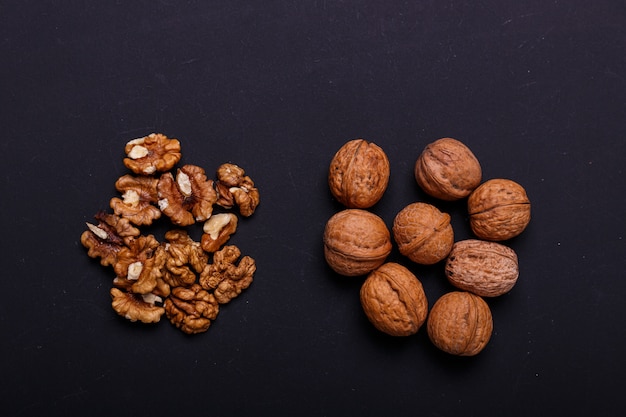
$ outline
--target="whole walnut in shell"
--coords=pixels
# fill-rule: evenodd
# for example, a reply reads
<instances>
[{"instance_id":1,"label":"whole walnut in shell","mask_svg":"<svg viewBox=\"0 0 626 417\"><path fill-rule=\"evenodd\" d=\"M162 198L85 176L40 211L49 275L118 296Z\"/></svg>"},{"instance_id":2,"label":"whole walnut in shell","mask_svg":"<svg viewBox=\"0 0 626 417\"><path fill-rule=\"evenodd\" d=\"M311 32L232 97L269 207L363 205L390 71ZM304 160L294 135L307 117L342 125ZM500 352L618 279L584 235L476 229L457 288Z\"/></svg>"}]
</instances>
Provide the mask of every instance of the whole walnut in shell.
<instances>
[{"instance_id":1,"label":"whole walnut in shell","mask_svg":"<svg viewBox=\"0 0 626 417\"><path fill-rule=\"evenodd\" d=\"M475 235L482 239L496 241L506 240L515 237L525 230L530 221L531 215L531 204L525 190L520 184L508 179L491 179L480 185L468 198L468 210L470 217L470 226Z\"/></svg>"},{"instance_id":2,"label":"whole walnut in shell","mask_svg":"<svg viewBox=\"0 0 626 417\"><path fill-rule=\"evenodd\" d=\"M430 312L427 323L428 336L434 345L443 351L453 355L466 356L474 356L483 350L490 339L493 329L492 315L488 305L480 296L467 292L455 291L443 295L435 303Z\"/></svg>"},{"instance_id":3,"label":"whole walnut in shell","mask_svg":"<svg viewBox=\"0 0 626 417\"><path fill-rule=\"evenodd\" d=\"M420 202L416 202L406 206L397 214L394 220L392 231L400 253L417 263L427 265L434 264L446 258L454 244L454 235L448 214L442 212L432 205Z\"/></svg>"},{"instance_id":4,"label":"whole walnut in shell","mask_svg":"<svg viewBox=\"0 0 626 417\"><path fill-rule=\"evenodd\" d=\"M382 265L370 273L361 288L360 293L361 304L368 319L377 329L392 336L408 336L416 333L426 320L428 309L427 299L421 283L414 274L405 267L396 263L390 262Z\"/></svg>"},{"instance_id":5,"label":"whole walnut in shell","mask_svg":"<svg viewBox=\"0 0 626 417\"><path fill-rule=\"evenodd\" d=\"M418 158L414 170L415 179L424 192L436 198L448 201L454 201L468 196L480 183L482 176L480 163L470 149L464 143L452 138L442 138L427 145Z\"/></svg>"},{"instance_id":6,"label":"whole walnut in shell","mask_svg":"<svg viewBox=\"0 0 626 417\"><path fill-rule=\"evenodd\" d=\"M495 297L509 292L516 283L519 275L518 258L513 249L499 243L472 239L467 239L455 243L447 259L445 267L445 274L451 284L460 289L465 290L484 297Z\"/></svg>"},{"instance_id":7,"label":"whole walnut in shell","mask_svg":"<svg viewBox=\"0 0 626 417\"><path fill-rule=\"evenodd\" d=\"M323 237L325 259L330 267L336 272L342 275L349 276L365 275L383 264L392 249L390 233L384 221L376 215L368 211L360 209L345 209L333 215L326 224Z\"/></svg>"},{"instance_id":8,"label":"whole walnut in shell","mask_svg":"<svg viewBox=\"0 0 626 417\"><path fill-rule=\"evenodd\" d=\"M340 203L349 208L369 208L379 201L387 188L390 174L390 165L386 154L379 146L363 139L354 139L344 144L337 152L331 161L328 174L328 182L332 194Z\"/></svg>"}]
</instances>

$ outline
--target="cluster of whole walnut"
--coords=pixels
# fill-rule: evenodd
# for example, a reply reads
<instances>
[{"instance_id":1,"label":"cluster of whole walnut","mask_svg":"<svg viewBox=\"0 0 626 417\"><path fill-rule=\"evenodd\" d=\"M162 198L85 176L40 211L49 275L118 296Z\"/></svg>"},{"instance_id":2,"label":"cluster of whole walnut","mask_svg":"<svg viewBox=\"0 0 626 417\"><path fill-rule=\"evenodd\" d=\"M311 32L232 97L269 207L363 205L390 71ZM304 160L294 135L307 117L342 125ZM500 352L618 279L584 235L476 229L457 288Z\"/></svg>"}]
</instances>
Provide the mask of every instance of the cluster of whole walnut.
<instances>
[{"instance_id":1,"label":"cluster of whole walnut","mask_svg":"<svg viewBox=\"0 0 626 417\"><path fill-rule=\"evenodd\" d=\"M520 234L530 222L530 202L523 186L509 179L491 179L483 183L480 162L466 145L454 138L442 138L427 145L417 159L414 169L415 181L425 193L440 200L454 201L466 198L471 229L476 238L455 241L449 215L431 204L420 202L412 203L397 212L390 232L382 218L367 210L381 199L388 185L390 170L388 158L382 148L363 139L355 139L344 144L333 157L329 167L328 180L332 195L347 208L334 214L327 222L324 232L324 252L326 261L336 273L347 276L367 276L360 290L361 305L368 319L378 330L393 336L407 336L415 334L425 322L429 338L437 348L454 355L471 356L481 352L490 340L493 329L492 314L484 297L497 297L510 291L519 277L518 258L513 249L501 243ZM401 254L417 264L432 265L445 261L445 276L456 289L441 296L429 310L427 298L420 280L405 266L386 260L392 249L392 236Z\"/></svg>"},{"instance_id":2,"label":"cluster of whole walnut","mask_svg":"<svg viewBox=\"0 0 626 417\"><path fill-rule=\"evenodd\" d=\"M101 266L112 266L115 274L110 292L113 310L129 320L155 324L165 314L169 321L184 332L190 334L204 332L217 317L221 304L226 304L251 285L256 268L255 260L249 256L242 256L238 246L225 244L237 230L238 218L231 210L237 207L243 217L251 216L259 203L259 193L250 177L237 165L226 163L218 167L215 180L208 178L203 167L187 164L173 170L181 158L180 141L155 132L147 136L129 141L125 147L124 165L133 172L118 179L114 185L121 195L110 200L111 213L100 211L95 216L96 224L87 223L87 230L82 233L81 242L88 250L89 257L100 259ZM150 225L161 217L169 218L174 227L165 233L163 242L159 242L153 234L143 234L139 227ZM202 222L201 241L194 241L185 228ZM213 213L216 206L225 210Z\"/></svg>"}]
</instances>

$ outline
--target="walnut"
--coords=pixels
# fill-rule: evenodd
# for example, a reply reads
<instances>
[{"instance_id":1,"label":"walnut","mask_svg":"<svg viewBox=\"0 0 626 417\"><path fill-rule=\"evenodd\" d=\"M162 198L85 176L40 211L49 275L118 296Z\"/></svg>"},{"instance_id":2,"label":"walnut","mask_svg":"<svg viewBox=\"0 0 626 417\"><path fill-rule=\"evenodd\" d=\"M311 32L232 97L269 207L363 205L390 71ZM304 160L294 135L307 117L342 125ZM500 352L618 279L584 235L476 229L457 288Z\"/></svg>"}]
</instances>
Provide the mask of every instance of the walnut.
<instances>
[{"instance_id":1,"label":"walnut","mask_svg":"<svg viewBox=\"0 0 626 417\"><path fill-rule=\"evenodd\" d=\"M230 213L219 213L211 216L205 223L203 227L203 234L201 238L201 247L207 252L212 253L218 250L229 240L230 236L236 232L238 221L237 215Z\"/></svg>"},{"instance_id":2,"label":"walnut","mask_svg":"<svg viewBox=\"0 0 626 417\"><path fill-rule=\"evenodd\" d=\"M161 211L154 204L158 201L157 190L158 179L153 177L141 176L137 177L130 175L124 175L117 180L115 184L116 189L122 194L122 198L115 197L110 200L110 206L114 211L114 213L128 219L133 223L137 225L149 225L161 216Z\"/></svg>"},{"instance_id":3,"label":"walnut","mask_svg":"<svg viewBox=\"0 0 626 417\"><path fill-rule=\"evenodd\" d=\"M137 174L150 175L156 172L164 172L170 170L181 158L181 152L180 142L176 139L171 139L162 134L153 133L147 136L135 139L128 142L125 147L125 152L127 156L123 161L125 166Z\"/></svg>"},{"instance_id":4,"label":"walnut","mask_svg":"<svg viewBox=\"0 0 626 417\"><path fill-rule=\"evenodd\" d=\"M481 297L468 292L454 291L444 295L436 301L430 312L427 323L428 336L434 345L443 351L454 355L465 356L474 356L483 350L491 337L493 326L492 315L488 305Z\"/></svg>"},{"instance_id":5,"label":"walnut","mask_svg":"<svg viewBox=\"0 0 626 417\"><path fill-rule=\"evenodd\" d=\"M215 320L219 312L219 305L215 297L204 289L199 284L195 284L188 288L184 287L179 287L173 288L171 294L165 301L164 305L166 314L170 322L187 334L192 334L204 332L209 328L212 320Z\"/></svg>"},{"instance_id":6,"label":"walnut","mask_svg":"<svg viewBox=\"0 0 626 417\"><path fill-rule=\"evenodd\" d=\"M450 221L449 215L440 211L432 205L420 202L416 202L406 206L396 215L392 228L394 239L398 246L400 253L417 263L427 265L434 264L446 258L450 251L454 242L454 233Z\"/></svg>"},{"instance_id":7,"label":"walnut","mask_svg":"<svg viewBox=\"0 0 626 417\"><path fill-rule=\"evenodd\" d=\"M391 237L388 228L382 219L371 212L361 209L345 209L333 215L326 224L323 237L325 259L330 267L339 274L347 276L357 276L367 274L383 264L392 249Z\"/></svg>"},{"instance_id":8,"label":"walnut","mask_svg":"<svg viewBox=\"0 0 626 417\"><path fill-rule=\"evenodd\" d=\"M166 254L163 275L164 281L173 287L184 286L189 286L196 282L198 274L204 270L208 262L208 256L202 249L200 243L193 240L185 230L171 230L165 233L165 238L168 242L164 246L164 250Z\"/></svg>"},{"instance_id":9,"label":"walnut","mask_svg":"<svg viewBox=\"0 0 626 417\"><path fill-rule=\"evenodd\" d=\"M525 190L520 184L508 179L491 179L480 185L468 198L468 209L470 217L470 226L475 235L483 240L500 241L510 239L522 233L530 222L531 214L531 205Z\"/></svg>"},{"instance_id":10,"label":"walnut","mask_svg":"<svg viewBox=\"0 0 626 417\"><path fill-rule=\"evenodd\" d=\"M217 204L224 208L228 209L232 208L235 204L239 207L240 214L245 217L251 216L255 211L260 201L260 197L259 192L251 178L245 175L245 171L240 167L234 164L227 163L221 165L217 171L217 180L215 188L218 194Z\"/></svg>"},{"instance_id":11,"label":"walnut","mask_svg":"<svg viewBox=\"0 0 626 417\"><path fill-rule=\"evenodd\" d=\"M447 259L445 267L445 274L451 284L462 290L468 291L483 297L495 297L509 292L516 283L519 275L518 258L513 249L498 243L472 239L459 241L455 243Z\"/></svg>"},{"instance_id":12,"label":"walnut","mask_svg":"<svg viewBox=\"0 0 626 417\"><path fill-rule=\"evenodd\" d=\"M193 165L186 165L177 170L176 181L170 172L161 175L157 186L158 194L158 204L161 211L167 215L173 223L179 226L187 226L199 221L204 221L212 215L213 205L217 200L217 194L213 186L213 181L207 178L203 168Z\"/></svg>"},{"instance_id":13,"label":"walnut","mask_svg":"<svg viewBox=\"0 0 626 417\"><path fill-rule=\"evenodd\" d=\"M144 323L157 323L166 310L163 308L154 304L162 301L161 298L152 294L137 294L124 292L117 288L112 288L110 292L112 299L112 307L119 315L129 320L134 322L139 320Z\"/></svg>"},{"instance_id":14,"label":"walnut","mask_svg":"<svg viewBox=\"0 0 626 417\"><path fill-rule=\"evenodd\" d=\"M228 245L213 254L213 262L207 265L201 274L199 280L201 286L208 291L212 290L218 302L221 304L227 303L236 297L252 283L254 274L256 270L256 265L254 259L248 256L242 257L238 264L236 263L241 255L240 249L233 245Z\"/></svg>"},{"instance_id":15,"label":"walnut","mask_svg":"<svg viewBox=\"0 0 626 417\"><path fill-rule=\"evenodd\" d=\"M422 284L413 273L400 264L390 262L382 265L370 273L361 288L360 293L361 304L368 319L378 330L393 336L408 336L416 333L426 320L428 309L428 302Z\"/></svg>"},{"instance_id":16,"label":"walnut","mask_svg":"<svg viewBox=\"0 0 626 417\"><path fill-rule=\"evenodd\" d=\"M88 230L84 231L81 236L81 242L88 250L88 256L95 258L100 258L100 263L104 266L112 265L116 263L117 255L122 248L140 234L139 230L130 224L129 220L113 214L108 214L102 211L97 213L94 218L99 221L97 225L87 223Z\"/></svg>"},{"instance_id":17,"label":"walnut","mask_svg":"<svg viewBox=\"0 0 626 417\"><path fill-rule=\"evenodd\" d=\"M482 175L481 167L477 159L468 147L458 140L450 138L442 138L427 145L416 161L414 172L417 183L426 193L436 198L449 201L457 200L468 196L480 183Z\"/></svg>"},{"instance_id":18,"label":"walnut","mask_svg":"<svg viewBox=\"0 0 626 417\"><path fill-rule=\"evenodd\" d=\"M390 174L390 165L386 153L377 145L362 139L354 139L344 144L332 158L328 173L328 182L332 194L340 203L349 208L369 208L378 202L382 197L387 187Z\"/></svg>"},{"instance_id":19,"label":"walnut","mask_svg":"<svg viewBox=\"0 0 626 417\"><path fill-rule=\"evenodd\" d=\"M127 246L122 248L118 254L114 269L117 276L114 281L114 285L121 288L126 288L129 292L141 294L146 294L152 292L157 285L157 281L162 275L162 270L165 260L165 253L160 244L152 234L147 236L141 236L136 239Z\"/></svg>"}]
</instances>

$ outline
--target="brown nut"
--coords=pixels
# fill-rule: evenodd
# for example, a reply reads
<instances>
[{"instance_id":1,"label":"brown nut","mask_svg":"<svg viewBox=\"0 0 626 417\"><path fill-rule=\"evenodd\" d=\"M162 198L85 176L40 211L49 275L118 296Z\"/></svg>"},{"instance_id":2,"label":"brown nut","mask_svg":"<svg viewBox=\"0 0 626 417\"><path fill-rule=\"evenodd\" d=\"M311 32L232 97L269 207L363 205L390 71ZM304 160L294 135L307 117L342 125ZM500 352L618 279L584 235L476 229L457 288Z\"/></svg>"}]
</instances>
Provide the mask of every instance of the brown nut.
<instances>
[{"instance_id":1,"label":"brown nut","mask_svg":"<svg viewBox=\"0 0 626 417\"><path fill-rule=\"evenodd\" d=\"M416 333L426 320L428 309L428 302L421 283L414 274L405 267L396 263L390 262L382 265L370 273L361 288L360 293L361 304L368 319L377 329L392 336L408 336Z\"/></svg>"},{"instance_id":2,"label":"brown nut","mask_svg":"<svg viewBox=\"0 0 626 417\"><path fill-rule=\"evenodd\" d=\"M365 275L383 264L392 249L392 245L389 231L383 220L376 215L368 211L360 209L346 209L333 215L326 224L323 237L325 258L329 266L336 272L342 275L349 276Z\"/></svg>"},{"instance_id":3,"label":"brown nut","mask_svg":"<svg viewBox=\"0 0 626 417\"><path fill-rule=\"evenodd\" d=\"M491 179L482 184L468 197L468 210L470 218L470 226L475 235L483 240L502 241L515 237L525 230L530 221L531 215L531 204L525 190L520 184L508 179Z\"/></svg>"},{"instance_id":4,"label":"brown nut","mask_svg":"<svg viewBox=\"0 0 626 417\"><path fill-rule=\"evenodd\" d=\"M372 206L380 200L387 187L390 174L390 165L386 154L379 146L363 139L354 139L344 144L337 152L331 161L328 174L328 182L332 194L340 203L349 208L367 208Z\"/></svg>"},{"instance_id":5,"label":"brown nut","mask_svg":"<svg viewBox=\"0 0 626 417\"><path fill-rule=\"evenodd\" d=\"M470 149L460 141L450 138L443 138L427 145L416 161L414 172L417 183L424 192L436 198L448 201L458 200L467 196L481 183L482 171L479 162Z\"/></svg>"},{"instance_id":6,"label":"brown nut","mask_svg":"<svg viewBox=\"0 0 626 417\"><path fill-rule=\"evenodd\" d=\"M511 290L516 283L519 275L518 258L513 249L498 243L472 239L456 241L447 259L445 267L445 274L451 284L462 290L468 291L483 297L495 297L506 293Z\"/></svg>"},{"instance_id":7,"label":"brown nut","mask_svg":"<svg viewBox=\"0 0 626 417\"><path fill-rule=\"evenodd\" d=\"M230 238L230 236L236 232L238 221L238 219L236 215L232 213L219 213L211 216L203 225L203 233L201 237L201 246L204 251L211 253L215 252L221 248Z\"/></svg>"},{"instance_id":8,"label":"brown nut","mask_svg":"<svg viewBox=\"0 0 626 417\"><path fill-rule=\"evenodd\" d=\"M432 205L420 202L416 202L408 205L397 214L394 220L392 231L400 253L417 263L427 265L434 264L446 258L454 244L454 235L449 215L440 211Z\"/></svg>"},{"instance_id":9,"label":"brown nut","mask_svg":"<svg viewBox=\"0 0 626 417\"><path fill-rule=\"evenodd\" d=\"M127 143L125 147L125 152L127 156L123 161L125 166L137 174L150 175L156 172L165 172L172 168L181 158L181 151L180 142L176 139L171 138L159 133L152 133L150 135L132 140Z\"/></svg>"},{"instance_id":10,"label":"brown nut","mask_svg":"<svg viewBox=\"0 0 626 417\"><path fill-rule=\"evenodd\" d=\"M461 356L474 356L483 350L490 339L493 329L492 315L488 305L481 297L468 292L454 291L444 295L436 301L430 312L427 323L427 330L429 338L436 347L449 354Z\"/></svg>"}]
</instances>

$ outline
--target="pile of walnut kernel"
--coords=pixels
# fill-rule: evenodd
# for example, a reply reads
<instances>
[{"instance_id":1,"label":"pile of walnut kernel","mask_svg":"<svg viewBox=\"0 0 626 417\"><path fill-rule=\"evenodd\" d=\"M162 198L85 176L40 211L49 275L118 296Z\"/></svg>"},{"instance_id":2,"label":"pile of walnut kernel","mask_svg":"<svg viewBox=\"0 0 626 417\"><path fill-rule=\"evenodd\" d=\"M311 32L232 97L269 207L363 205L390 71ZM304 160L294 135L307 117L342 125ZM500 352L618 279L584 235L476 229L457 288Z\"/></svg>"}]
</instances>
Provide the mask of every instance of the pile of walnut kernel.
<instances>
[{"instance_id":1,"label":"pile of walnut kernel","mask_svg":"<svg viewBox=\"0 0 626 417\"><path fill-rule=\"evenodd\" d=\"M466 145L454 138L442 138L426 145L414 164L414 176L418 186L428 195L442 201L466 201L470 227L475 238L456 241L449 214L426 202L414 202L399 210L394 219L391 232L380 217L368 210L382 198L388 184L390 171L387 156L380 146L362 139L354 139L344 144L332 158L328 173L328 182L332 196L345 207L330 218L325 226L323 240L326 263L337 273L346 276L367 276L360 290L361 305L369 321L380 331L393 336L407 336L415 334L425 322L429 338L436 347L449 354L472 357L482 351L490 339L493 329L492 315L485 298L498 297L510 291L517 281L519 274L518 258L513 249L502 243L522 233L530 222L530 202L523 187L510 179L496 178L483 182L480 162ZM455 289L441 296L429 311L427 297L419 279L405 266L387 260L394 241L401 255L415 263L423 265L445 264L445 276Z\"/></svg>"},{"instance_id":2,"label":"pile of walnut kernel","mask_svg":"<svg viewBox=\"0 0 626 417\"><path fill-rule=\"evenodd\" d=\"M218 167L215 180L208 178L203 168L189 164L175 168L181 158L180 141L158 133L129 141L125 147L124 165L133 172L116 180L115 186L122 196L110 199L111 212L100 211L95 216L96 224L87 223L87 230L82 233L81 242L88 250L88 256L99 259L102 266L111 266L115 274L110 292L113 309L120 315L133 322L156 323L165 315L173 325L188 334L205 332L218 314L220 304L226 304L251 285L256 268L255 260L249 256L242 256L238 246L225 245L237 228L238 218L232 211L237 208L241 216L250 217L259 203L259 193L251 178L237 165L226 163ZM148 226L161 217L169 218L174 227L165 233L163 243L152 234L143 234L139 227ZM193 241L185 227L202 223L201 242ZM219 213L213 211L216 206L222 209Z\"/></svg>"}]
</instances>

